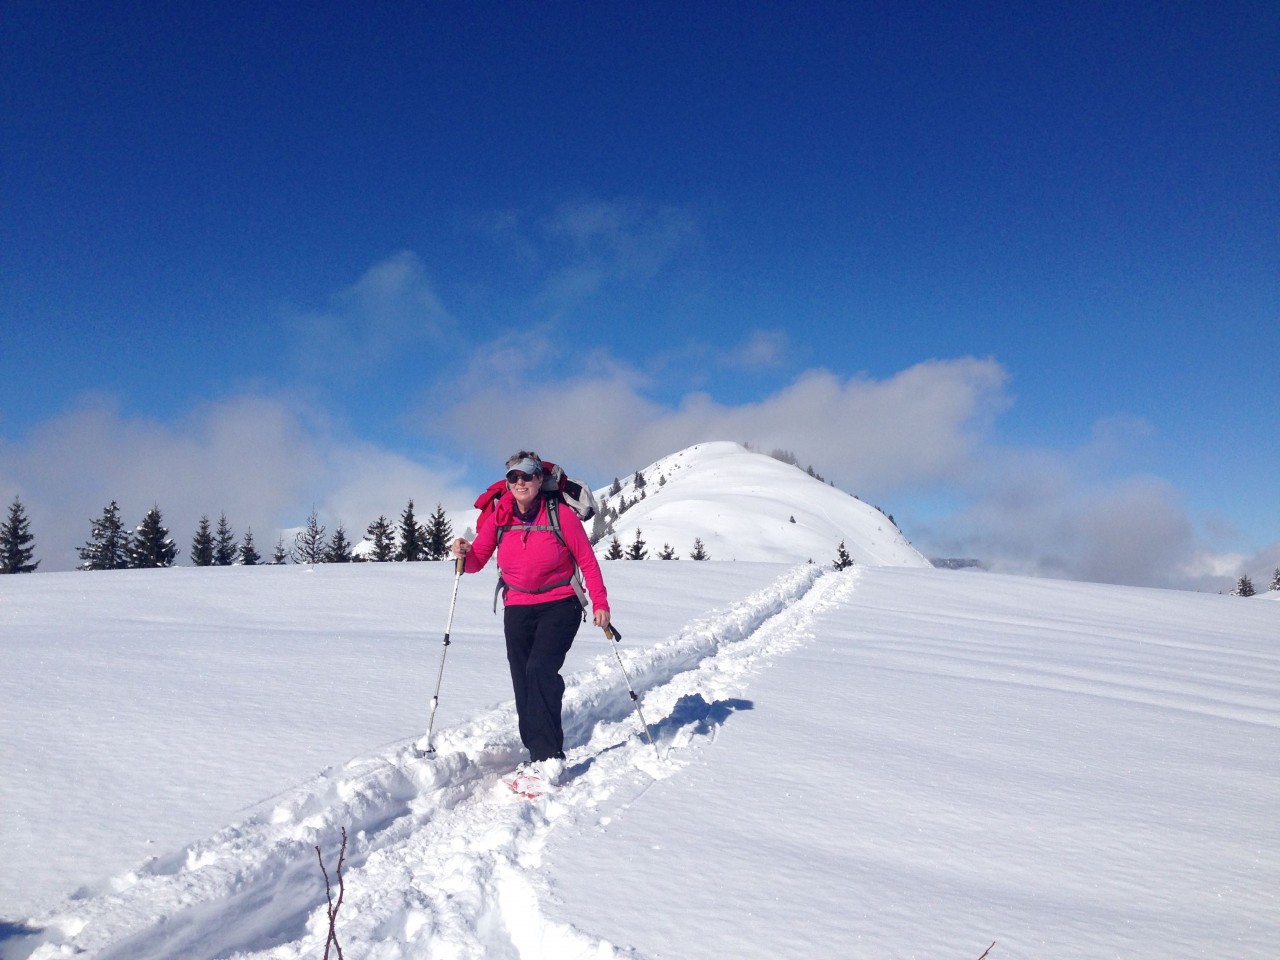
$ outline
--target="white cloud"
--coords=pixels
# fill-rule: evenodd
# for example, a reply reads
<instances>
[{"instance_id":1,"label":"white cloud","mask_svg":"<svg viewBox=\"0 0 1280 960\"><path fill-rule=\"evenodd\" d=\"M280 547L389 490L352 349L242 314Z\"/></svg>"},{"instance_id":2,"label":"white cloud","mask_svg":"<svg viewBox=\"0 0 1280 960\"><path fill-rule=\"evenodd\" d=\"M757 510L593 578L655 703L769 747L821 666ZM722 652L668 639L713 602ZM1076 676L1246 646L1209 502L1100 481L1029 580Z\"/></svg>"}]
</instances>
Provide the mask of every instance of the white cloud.
<instances>
[{"instance_id":1,"label":"white cloud","mask_svg":"<svg viewBox=\"0 0 1280 960\"><path fill-rule=\"evenodd\" d=\"M338 433L331 424L278 397L241 396L207 405L172 423L127 416L101 397L91 399L72 412L45 422L21 441L0 445L0 482L20 495L28 512L41 572L73 569L80 563L76 552L89 536L90 523L112 499L119 503L125 524L134 527L153 504L158 505L179 549L180 562L187 562L191 538L202 513L214 520L224 511L238 536L251 526L260 553L267 556L281 530L300 525L314 507L331 530L342 521L353 540L360 540L368 523L382 513L395 520L409 498L430 507L441 501L449 511L469 508L473 495L455 474L431 470L402 456Z\"/></svg>"},{"instance_id":2,"label":"white cloud","mask_svg":"<svg viewBox=\"0 0 1280 960\"><path fill-rule=\"evenodd\" d=\"M781 330L756 330L745 341L727 353L722 359L722 364L728 368L752 372L774 369L781 366L790 350L790 342L787 333Z\"/></svg>"},{"instance_id":3,"label":"white cloud","mask_svg":"<svg viewBox=\"0 0 1280 960\"><path fill-rule=\"evenodd\" d=\"M657 274L681 252L696 242L698 234L695 222L686 210L668 206L654 206L624 201L583 200L559 205L544 221L543 229L549 238L567 243L572 260L596 263L613 276L651 278Z\"/></svg>"},{"instance_id":4,"label":"white cloud","mask_svg":"<svg viewBox=\"0 0 1280 960\"><path fill-rule=\"evenodd\" d=\"M530 447L596 483L620 476L694 442L722 439L750 442L760 450L790 450L837 485L895 513L917 544L933 555L978 557L1001 571L1084 580L1214 590L1221 587L1222 569L1265 563L1216 550L1189 514L1183 495L1167 481L1129 468L1155 430L1143 419L1121 416L1100 420L1085 443L1071 451L1003 447L995 437L996 418L1012 404L1006 371L995 360L968 358L923 362L887 378L842 377L825 370L809 370L781 389L751 404L725 405L698 391L655 402L652 383L632 367L597 353L583 375L560 380L540 376L537 364L513 377L506 363L472 365L455 400L437 396L432 431L498 464L513 450ZM548 360L556 355L552 331L545 330L535 355ZM511 389L514 378L531 384L532 393ZM949 504L942 516L928 505Z\"/></svg>"},{"instance_id":5,"label":"white cloud","mask_svg":"<svg viewBox=\"0 0 1280 960\"><path fill-rule=\"evenodd\" d=\"M476 229L493 240L512 258L514 270L532 285L531 307L554 316L621 287L649 284L698 247L700 236L695 218L685 209L622 199L606 200L583 198L558 204L552 208L499 211L477 220Z\"/></svg>"},{"instance_id":6,"label":"white cloud","mask_svg":"<svg viewBox=\"0 0 1280 960\"><path fill-rule=\"evenodd\" d=\"M369 268L359 280L332 296L326 311L297 313L290 319L297 338L297 354L304 371L321 371L331 376L335 369L358 375L375 371L379 365L393 363L402 352L440 341L453 331L454 322L430 280L419 257L405 250Z\"/></svg>"},{"instance_id":7,"label":"white cloud","mask_svg":"<svg viewBox=\"0 0 1280 960\"><path fill-rule=\"evenodd\" d=\"M497 462L511 450L533 443L557 452L567 462L608 474L634 469L700 440L728 439L749 442L762 449L787 448L848 490L891 491L939 484L971 469L975 451L992 419L1008 402L1003 391L1006 375L995 361L970 359L925 362L885 380L843 378L826 371L809 371L781 390L755 403L728 407L701 393L686 394L674 404L660 404L645 396L646 379L623 363L597 359L595 368L580 377L558 382L540 378L534 368L486 382L474 367L457 401L436 397L432 430L454 441L482 451ZM513 392L510 385L518 377L533 387L532 395Z\"/></svg>"}]
</instances>

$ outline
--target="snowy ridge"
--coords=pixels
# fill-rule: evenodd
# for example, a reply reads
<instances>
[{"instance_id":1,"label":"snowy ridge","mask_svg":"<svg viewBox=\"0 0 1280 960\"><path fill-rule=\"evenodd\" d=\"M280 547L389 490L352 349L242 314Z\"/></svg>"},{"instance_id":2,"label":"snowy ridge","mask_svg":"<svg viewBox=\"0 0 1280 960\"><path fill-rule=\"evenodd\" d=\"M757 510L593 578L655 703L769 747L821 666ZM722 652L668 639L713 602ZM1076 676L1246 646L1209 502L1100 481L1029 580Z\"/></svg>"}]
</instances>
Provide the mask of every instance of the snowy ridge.
<instances>
[{"instance_id":1,"label":"snowy ridge","mask_svg":"<svg viewBox=\"0 0 1280 960\"><path fill-rule=\"evenodd\" d=\"M807 474L797 467L729 441L704 442L657 460L641 471L644 489L637 489L634 476L619 479L619 493L610 495L608 487L594 492L603 510L622 510L611 526L624 550L640 530L650 559L656 559L665 542L681 558L687 557L697 536L713 559L747 561L830 562L842 540L855 562L877 566L931 567L882 511ZM597 554L603 556L610 546L608 536L596 543Z\"/></svg>"},{"instance_id":2,"label":"snowy ridge","mask_svg":"<svg viewBox=\"0 0 1280 960\"><path fill-rule=\"evenodd\" d=\"M581 929L543 919L537 877L531 871L556 823L584 817L606 797L637 798L657 781L678 773L701 738L712 737L762 660L806 641L810 619L849 597L859 578L805 564L721 614L689 623L675 638L646 649L620 650L663 757L642 740L613 655L598 657L594 668L568 678L564 719L569 756L566 784L553 796L531 803L514 800L498 779L522 756L509 703L438 734L436 760L420 760L411 741L348 763L260 806L244 821L69 900L39 919L35 960L85 954L105 960L225 957L296 958L320 956L327 931L324 884L314 848L319 845L334 883L342 827L348 830L344 901L337 929L347 955L379 958L516 956L513 940L523 945L519 955L615 957L631 955ZM26 956L33 945L29 937L0 945L4 960ZM541 944L541 952L525 953L528 944Z\"/></svg>"}]
</instances>

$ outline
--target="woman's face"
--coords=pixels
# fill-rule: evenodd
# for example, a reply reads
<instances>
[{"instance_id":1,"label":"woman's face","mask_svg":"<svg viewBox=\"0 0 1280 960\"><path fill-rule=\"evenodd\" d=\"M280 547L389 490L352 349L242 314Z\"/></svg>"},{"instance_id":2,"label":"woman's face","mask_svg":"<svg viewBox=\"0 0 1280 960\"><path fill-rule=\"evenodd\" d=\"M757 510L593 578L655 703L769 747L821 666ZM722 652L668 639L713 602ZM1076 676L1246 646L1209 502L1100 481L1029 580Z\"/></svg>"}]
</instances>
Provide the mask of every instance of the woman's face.
<instances>
[{"instance_id":1,"label":"woman's face","mask_svg":"<svg viewBox=\"0 0 1280 960\"><path fill-rule=\"evenodd\" d=\"M542 478L540 474L530 474L514 470L508 473L508 485L518 506L522 510L526 510L536 498L540 489Z\"/></svg>"}]
</instances>

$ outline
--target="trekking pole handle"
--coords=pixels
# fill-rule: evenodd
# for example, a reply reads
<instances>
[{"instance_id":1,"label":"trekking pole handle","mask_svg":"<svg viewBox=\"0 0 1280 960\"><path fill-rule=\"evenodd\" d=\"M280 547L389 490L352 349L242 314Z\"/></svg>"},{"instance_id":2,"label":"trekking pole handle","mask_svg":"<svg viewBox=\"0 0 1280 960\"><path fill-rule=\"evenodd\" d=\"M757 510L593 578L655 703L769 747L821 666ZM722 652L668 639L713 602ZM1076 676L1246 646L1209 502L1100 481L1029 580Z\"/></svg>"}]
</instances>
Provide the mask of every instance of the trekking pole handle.
<instances>
[{"instance_id":1,"label":"trekking pole handle","mask_svg":"<svg viewBox=\"0 0 1280 960\"><path fill-rule=\"evenodd\" d=\"M611 623L601 628L608 639L615 641L621 641L622 637L621 633L616 628L612 623Z\"/></svg>"},{"instance_id":2,"label":"trekking pole handle","mask_svg":"<svg viewBox=\"0 0 1280 960\"><path fill-rule=\"evenodd\" d=\"M462 555L455 558L455 576L460 576L464 573L465 555Z\"/></svg>"}]
</instances>

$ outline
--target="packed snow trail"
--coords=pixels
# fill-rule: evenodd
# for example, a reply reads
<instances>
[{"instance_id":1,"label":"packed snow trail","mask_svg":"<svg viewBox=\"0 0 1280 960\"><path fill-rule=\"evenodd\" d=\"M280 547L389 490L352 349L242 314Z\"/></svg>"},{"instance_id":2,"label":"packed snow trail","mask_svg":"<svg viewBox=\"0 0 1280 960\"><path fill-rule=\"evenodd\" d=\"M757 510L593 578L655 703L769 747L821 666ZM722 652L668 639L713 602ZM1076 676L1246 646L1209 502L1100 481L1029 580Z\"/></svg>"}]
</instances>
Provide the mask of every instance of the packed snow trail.
<instances>
[{"instance_id":1,"label":"packed snow trail","mask_svg":"<svg viewBox=\"0 0 1280 960\"><path fill-rule=\"evenodd\" d=\"M564 709L568 761L564 785L553 794L531 802L514 797L500 779L523 757L510 704L438 733L435 760L418 759L413 740L330 771L262 806L251 818L112 881L108 892L65 904L37 921L41 929L33 960L86 954L105 960L214 960L227 957L285 960L322 955L328 930L327 901L316 846L335 885L341 830L349 833L337 934L346 954L376 960L635 956L605 939L608 931L585 931L544 919L539 903L545 888L536 868L555 825L586 816L606 798L623 807L689 762L689 756L739 704L744 681L767 659L806 641L811 618L848 598L858 577L805 564L722 614L687 625L675 638L646 649L629 649L620 653L653 727L657 752L640 737L634 710L613 655L598 657L593 669L568 678ZM31 948L11 941L3 960L14 960Z\"/></svg>"}]
</instances>

